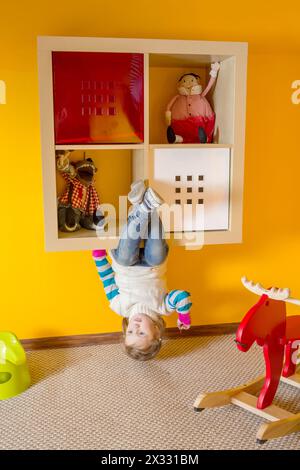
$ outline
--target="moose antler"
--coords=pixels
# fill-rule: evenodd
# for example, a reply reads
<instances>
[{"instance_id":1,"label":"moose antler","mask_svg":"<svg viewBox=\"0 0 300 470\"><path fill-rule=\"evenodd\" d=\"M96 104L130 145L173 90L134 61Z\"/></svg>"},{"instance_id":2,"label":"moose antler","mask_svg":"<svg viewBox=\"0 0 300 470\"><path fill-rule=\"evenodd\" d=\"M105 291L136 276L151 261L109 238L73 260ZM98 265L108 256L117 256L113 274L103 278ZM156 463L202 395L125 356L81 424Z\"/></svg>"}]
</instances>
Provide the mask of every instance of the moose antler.
<instances>
[{"instance_id":1,"label":"moose antler","mask_svg":"<svg viewBox=\"0 0 300 470\"><path fill-rule=\"evenodd\" d=\"M279 300L292 303L300 306L300 300L290 297L290 288L277 288L273 287L270 289L266 289L258 283L255 284L253 281L249 280L244 276L241 280L244 286L250 291L258 295L266 294L270 298L275 300Z\"/></svg>"}]
</instances>

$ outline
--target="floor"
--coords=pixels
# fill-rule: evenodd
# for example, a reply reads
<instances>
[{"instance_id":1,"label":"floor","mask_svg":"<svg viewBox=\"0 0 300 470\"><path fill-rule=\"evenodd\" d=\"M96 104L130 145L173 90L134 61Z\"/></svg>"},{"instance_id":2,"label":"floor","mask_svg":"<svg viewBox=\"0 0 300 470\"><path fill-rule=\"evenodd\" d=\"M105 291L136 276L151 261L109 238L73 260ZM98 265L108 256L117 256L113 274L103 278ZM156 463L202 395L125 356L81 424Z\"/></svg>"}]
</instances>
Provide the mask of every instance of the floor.
<instances>
[{"instance_id":1,"label":"floor","mask_svg":"<svg viewBox=\"0 0 300 470\"><path fill-rule=\"evenodd\" d=\"M140 363L127 358L118 344L67 349L32 351L28 356L33 385L26 393L10 400L0 402L0 449L211 449L257 449L261 451L272 449L300 449L300 433L295 433L286 437L267 442L262 446L256 444L256 430L263 420L233 405L196 413L193 409L193 403L199 392L229 388L251 380L263 372L263 359L261 349L255 346L247 353L241 353L235 347L232 336L186 338L166 341L158 358L147 363ZM300 411L300 397L296 390L287 385L281 385L275 402L293 412Z\"/></svg>"}]
</instances>

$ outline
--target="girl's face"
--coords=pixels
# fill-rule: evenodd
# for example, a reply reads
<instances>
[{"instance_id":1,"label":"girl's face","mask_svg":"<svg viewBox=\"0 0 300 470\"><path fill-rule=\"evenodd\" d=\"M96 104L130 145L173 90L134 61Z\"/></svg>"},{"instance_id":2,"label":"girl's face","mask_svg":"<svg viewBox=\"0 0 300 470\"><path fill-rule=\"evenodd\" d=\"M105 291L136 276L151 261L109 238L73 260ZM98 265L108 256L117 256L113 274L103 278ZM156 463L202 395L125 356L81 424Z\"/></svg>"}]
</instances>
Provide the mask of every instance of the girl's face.
<instances>
[{"instance_id":1,"label":"girl's face","mask_svg":"<svg viewBox=\"0 0 300 470\"><path fill-rule=\"evenodd\" d=\"M181 79L180 84L180 86L185 88L189 89L199 84L197 78L192 75L186 75Z\"/></svg>"},{"instance_id":2,"label":"girl's face","mask_svg":"<svg viewBox=\"0 0 300 470\"><path fill-rule=\"evenodd\" d=\"M125 336L125 344L128 346L133 346L141 350L146 349L150 346L153 341L159 337L159 329L151 319L150 317L144 314L134 314L129 320Z\"/></svg>"}]
</instances>

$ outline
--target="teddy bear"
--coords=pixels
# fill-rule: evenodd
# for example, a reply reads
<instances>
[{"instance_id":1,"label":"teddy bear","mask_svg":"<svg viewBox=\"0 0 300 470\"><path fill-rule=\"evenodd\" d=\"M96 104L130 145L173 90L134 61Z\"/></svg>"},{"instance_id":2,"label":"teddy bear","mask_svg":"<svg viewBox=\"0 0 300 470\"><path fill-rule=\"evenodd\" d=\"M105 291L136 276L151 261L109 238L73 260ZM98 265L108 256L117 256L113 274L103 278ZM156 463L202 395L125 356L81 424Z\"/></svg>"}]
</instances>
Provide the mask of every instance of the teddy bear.
<instances>
[{"instance_id":1,"label":"teddy bear","mask_svg":"<svg viewBox=\"0 0 300 470\"><path fill-rule=\"evenodd\" d=\"M94 230L104 228L105 218L100 209L100 203L98 195L94 185L94 179L97 168L91 158L84 159L71 163L69 159L70 151L57 152L57 168L65 180L67 185L61 196L58 199L58 224L59 230L66 232L73 232L78 230L82 227L90 230Z\"/></svg>"},{"instance_id":2,"label":"teddy bear","mask_svg":"<svg viewBox=\"0 0 300 470\"><path fill-rule=\"evenodd\" d=\"M167 139L169 143L211 143L213 139L215 120L215 114L211 106L206 98L206 96L213 86L216 80L218 72L221 65L217 62L211 64L210 79L204 91L202 91L199 75L191 72L181 76L178 81L178 94L172 98L167 107L165 115L167 126Z\"/></svg>"}]
</instances>

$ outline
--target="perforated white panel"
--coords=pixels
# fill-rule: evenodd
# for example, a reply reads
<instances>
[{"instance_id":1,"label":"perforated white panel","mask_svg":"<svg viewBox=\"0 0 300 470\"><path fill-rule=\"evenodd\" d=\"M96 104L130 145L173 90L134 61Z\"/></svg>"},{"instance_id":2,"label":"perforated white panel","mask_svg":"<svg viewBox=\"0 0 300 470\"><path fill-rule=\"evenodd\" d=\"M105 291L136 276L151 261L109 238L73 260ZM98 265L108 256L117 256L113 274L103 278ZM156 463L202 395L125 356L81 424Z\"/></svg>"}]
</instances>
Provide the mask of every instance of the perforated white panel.
<instances>
[{"instance_id":1,"label":"perforated white panel","mask_svg":"<svg viewBox=\"0 0 300 470\"><path fill-rule=\"evenodd\" d=\"M230 149L214 148L195 149L181 148L153 149L153 186L163 198L168 205L192 205L192 211L186 211L181 222L174 220L172 230L177 231L208 230L227 230L229 226L229 195L230 173ZM204 210L204 219L197 216L197 205L201 205ZM203 211L199 210L198 215Z\"/></svg>"}]
</instances>

